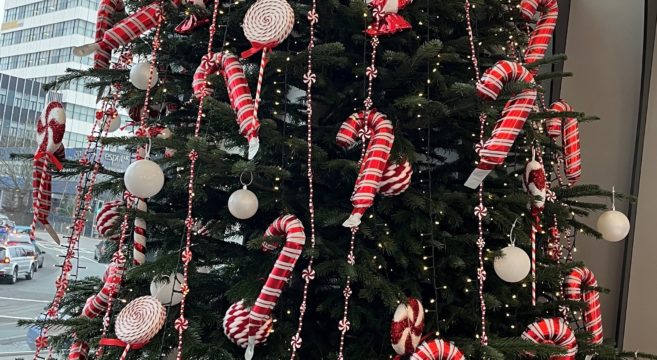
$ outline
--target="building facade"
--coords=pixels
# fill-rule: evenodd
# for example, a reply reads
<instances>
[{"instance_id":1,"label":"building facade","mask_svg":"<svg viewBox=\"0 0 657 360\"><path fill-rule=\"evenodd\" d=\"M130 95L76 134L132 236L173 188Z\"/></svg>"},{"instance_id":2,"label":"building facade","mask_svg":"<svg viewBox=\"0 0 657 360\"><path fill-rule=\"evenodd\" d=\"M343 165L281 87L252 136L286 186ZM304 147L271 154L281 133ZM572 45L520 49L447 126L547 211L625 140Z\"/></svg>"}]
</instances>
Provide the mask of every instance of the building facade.
<instances>
[{"instance_id":1,"label":"building facade","mask_svg":"<svg viewBox=\"0 0 657 360\"><path fill-rule=\"evenodd\" d=\"M65 73L67 68L78 69L88 69L93 61L92 57L75 57L72 52L73 47L94 42L95 24L99 0L5 0L4 20L0 26L0 72L18 78L34 80L41 83L49 83ZM83 81L74 81L59 89L67 114L67 131L63 142L67 148L83 148L95 118L96 104L96 89L85 89ZM3 129L0 138L7 136ZM38 106L39 113L44 106ZM16 102L23 101L15 98Z\"/></svg>"}]
</instances>

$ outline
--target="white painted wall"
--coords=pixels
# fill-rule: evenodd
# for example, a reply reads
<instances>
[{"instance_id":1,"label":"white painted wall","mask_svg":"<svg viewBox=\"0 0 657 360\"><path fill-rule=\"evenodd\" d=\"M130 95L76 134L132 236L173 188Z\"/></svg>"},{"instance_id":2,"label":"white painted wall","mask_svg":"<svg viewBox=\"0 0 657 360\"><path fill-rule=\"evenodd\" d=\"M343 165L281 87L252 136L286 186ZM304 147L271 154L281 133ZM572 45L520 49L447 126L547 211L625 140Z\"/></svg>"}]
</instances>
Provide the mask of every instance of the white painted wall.
<instances>
[{"instance_id":1,"label":"white painted wall","mask_svg":"<svg viewBox=\"0 0 657 360\"><path fill-rule=\"evenodd\" d=\"M638 115L643 44L643 24L644 0L573 0L571 5L566 53L569 57L564 69L574 73L574 77L563 80L562 95L576 110L599 116L603 120L593 123L581 124L583 174L580 184L594 183L610 190L613 184L619 192L629 193L631 182L634 144ZM605 339L615 337L621 283L624 242L614 243L578 236L576 259L584 261L597 277L600 285L610 289L611 293L601 295ZM627 211L627 204L621 203L616 205L619 211ZM597 215L587 221L594 226Z\"/></svg>"},{"instance_id":2,"label":"white painted wall","mask_svg":"<svg viewBox=\"0 0 657 360\"><path fill-rule=\"evenodd\" d=\"M657 322L657 289L656 285L657 265L655 258L657 254L657 239L655 235L655 214L657 214L657 192L654 187L657 182L657 61L653 59L649 100L638 198L636 220L634 231L634 241L630 274L628 303L626 317L623 347L629 351L641 351L657 354L657 331L654 326ZM656 50L653 56L657 56Z\"/></svg>"}]
</instances>

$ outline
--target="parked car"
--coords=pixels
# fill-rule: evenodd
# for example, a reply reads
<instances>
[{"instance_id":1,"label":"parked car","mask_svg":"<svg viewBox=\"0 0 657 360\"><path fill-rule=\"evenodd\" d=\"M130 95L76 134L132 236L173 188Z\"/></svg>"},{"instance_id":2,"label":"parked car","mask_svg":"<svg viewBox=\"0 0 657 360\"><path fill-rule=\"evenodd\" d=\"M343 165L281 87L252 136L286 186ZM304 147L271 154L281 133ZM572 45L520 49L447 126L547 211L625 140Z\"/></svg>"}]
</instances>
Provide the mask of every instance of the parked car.
<instances>
[{"instance_id":1,"label":"parked car","mask_svg":"<svg viewBox=\"0 0 657 360\"><path fill-rule=\"evenodd\" d=\"M17 244L13 244L11 245L4 245L0 246L0 277L7 278L10 284L15 284L17 281L19 276L24 275L27 280L31 280L33 278L38 266L36 253L33 245Z\"/></svg>"},{"instance_id":2,"label":"parked car","mask_svg":"<svg viewBox=\"0 0 657 360\"><path fill-rule=\"evenodd\" d=\"M35 251L37 262L37 267L38 269L43 268L44 263L45 259L45 254L46 252L40 248L37 244L34 244Z\"/></svg>"},{"instance_id":3,"label":"parked car","mask_svg":"<svg viewBox=\"0 0 657 360\"><path fill-rule=\"evenodd\" d=\"M4 238L2 242L2 244L6 245L25 244L33 244L32 240L31 240L29 235L24 234L12 233L8 233Z\"/></svg>"}]
</instances>

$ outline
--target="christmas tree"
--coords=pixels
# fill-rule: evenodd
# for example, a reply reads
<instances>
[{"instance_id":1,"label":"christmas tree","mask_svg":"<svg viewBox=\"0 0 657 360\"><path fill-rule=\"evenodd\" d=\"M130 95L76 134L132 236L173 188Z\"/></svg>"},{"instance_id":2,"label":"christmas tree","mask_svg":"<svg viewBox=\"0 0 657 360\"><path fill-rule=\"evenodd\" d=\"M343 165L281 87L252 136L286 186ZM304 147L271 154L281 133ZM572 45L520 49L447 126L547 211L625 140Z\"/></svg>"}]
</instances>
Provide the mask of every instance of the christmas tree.
<instances>
[{"instance_id":1,"label":"christmas tree","mask_svg":"<svg viewBox=\"0 0 657 360\"><path fill-rule=\"evenodd\" d=\"M545 100L542 87L567 74L546 72L549 64L565 60L565 56L543 56L557 17L556 1L521 1L471 0L414 1L406 0L255 1L213 2L130 2L128 12L141 14L123 21L120 1L101 0L99 44L80 49L81 54L95 51L96 68L72 72L49 86L53 88L82 77L104 98L92 153L105 146L119 146L153 160L164 173L164 187L157 192L157 169L129 169L126 174L109 171L94 161L66 162L60 176L80 176L80 192L113 193L118 200L104 208L101 233L113 239L116 251L106 279L88 279L63 285L45 323L39 357L50 347L70 358L101 357L157 358L178 355L185 359L239 359L252 350L256 359L384 359L399 353L408 357L423 338L419 352L450 342L470 359L514 359L533 354L581 359L594 354L600 359L634 358L601 341L598 315L587 315L599 288L584 265L572 260L576 233L599 234L578 220L605 207L604 199L595 204L581 198L612 195L596 186L575 184L580 169L572 140L556 141L556 136L572 137L578 121L590 119L561 102ZM138 320L119 316L134 300L163 289L161 277L169 277L167 305ZM102 130L116 121L118 108L131 109L135 137L108 137ZM497 139L507 145L485 143L499 118L526 117L508 143L513 129L496 129ZM511 77L498 84L497 94L481 99L486 90L480 72L494 84L495 67ZM536 251L535 274L514 264L504 273L504 260L528 265L533 241ZM108 45L104 32L118 29L126 36ZM148 31L133 40L129 34L131 20ZM483 189L469 177L476 166L485 176ZM540 320L560 328L541 335ZM47 331L66 324L68 331L48 337ZM126 322L133 321L132 342L126 340ZM496 275L493 263L501 277L520 277L509 284ZM402 318L390 330L394 312ZM134 196L124 197L125 183ZM514 240L515 249L501 253Z\"/></svg>"}]
</instances>

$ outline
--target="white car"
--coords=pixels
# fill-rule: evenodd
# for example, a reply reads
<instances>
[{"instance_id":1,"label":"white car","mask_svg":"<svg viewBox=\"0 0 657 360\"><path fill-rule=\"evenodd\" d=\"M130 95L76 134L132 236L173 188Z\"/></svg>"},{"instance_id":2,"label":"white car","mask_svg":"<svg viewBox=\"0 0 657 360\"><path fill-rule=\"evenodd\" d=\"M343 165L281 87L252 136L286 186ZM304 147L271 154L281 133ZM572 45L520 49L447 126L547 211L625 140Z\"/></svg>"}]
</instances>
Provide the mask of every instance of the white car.
<instances>
[{"instance_id":1,"label":"white car","mask_svg":"<svg viewBox=\"0 0 657 360\"><path fill-rule=\"evenodd\" d=\"M33 245L13 244L11 245L0 245L0 276L8 280L10 284L15 284L17 281L19 276L24 276L28 280L32 280L38 267L38 262Z\"/></svg>"}]
</instances>

